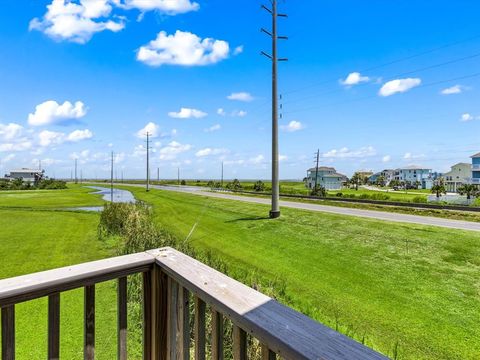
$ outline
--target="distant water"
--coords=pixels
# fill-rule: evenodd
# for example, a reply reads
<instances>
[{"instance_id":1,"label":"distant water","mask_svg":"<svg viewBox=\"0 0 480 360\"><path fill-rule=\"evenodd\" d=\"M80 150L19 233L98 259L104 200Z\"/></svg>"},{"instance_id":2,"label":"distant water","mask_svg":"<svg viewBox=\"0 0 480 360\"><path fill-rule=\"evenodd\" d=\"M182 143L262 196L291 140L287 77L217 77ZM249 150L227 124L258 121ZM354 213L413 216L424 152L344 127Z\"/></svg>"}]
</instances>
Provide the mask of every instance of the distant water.
<instances>
[{"instance_id":1,"label":"distant water","mask_svg":"<svg viewBox=\"0 0 480 360\"><path fill-rule=\"evenodd\" d=\"M117 189L113 189L113 203L135 203L135 198L131 192L126 190ZM86 186L91 189L99 190L93 194L98 194L103 195L103 200L111 202L112 198L112 193L110 188L101 187L97 186ZM99 212L103 211L103 206L97 206L93 207L81 207L71 208L68 210L77 211L75 210L86 211Z\"/></svg>"},{"instance_id":2,"label":"distant water","mask_svg":"<svg viewBox=\"0 0 480 360\"><path fill-rule=\"evenodd\" d=\"M113 202L116 203L133 203L136 201L133 195L130 191L118 189L113 188ZM103 200L108 201L112 201L112 193L110 188L95 186L88 186L86 187L91 188L97 190L99 190L93 194L99 194L103 195Z\"/></svg>"}]
</instances>

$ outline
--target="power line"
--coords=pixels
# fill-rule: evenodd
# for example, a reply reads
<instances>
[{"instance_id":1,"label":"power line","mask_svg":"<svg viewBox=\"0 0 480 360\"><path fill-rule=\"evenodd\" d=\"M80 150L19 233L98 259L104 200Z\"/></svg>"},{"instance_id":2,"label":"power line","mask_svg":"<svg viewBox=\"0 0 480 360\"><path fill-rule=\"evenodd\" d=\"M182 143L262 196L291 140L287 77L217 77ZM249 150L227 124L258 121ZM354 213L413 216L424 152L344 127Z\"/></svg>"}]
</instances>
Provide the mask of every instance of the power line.
<instances>
[{"instance_id":1,"label":"power line","mask_svg":"<svg viewBox=\"0 0 480 360\"><path fill-rule=\"evenodd\" d=\"M393 80L399 77L409 75L416 73L425 71L452 64L475 58L480 57L480 53L476 53L474 54L455 59L420 68L396 74L387 78L384 82L389 82L387 81ZM285 102L284 104L290 104L312 99L317 98L324 95L327 95L344 91L344 89L340 88L309 96L297 99L290 100ZM367 85L367 83L364 83L356 85L358 87Z\"/></svg>"},{"instance_id":2,"label":"power line","mask_svg":"<svg viewBox=\"0 0 480 360\"><path fill-rule=\"evenodd\" d=\"M366 100L367 100L379 97L376 94L360 98L339 102L335 102L327 104L320 106L315 106L307 108L304 108L287 112L284 114L289 114L318 109L320 108L324 108L328 106L334 106ZM451 82L480 76L480 72L454 78L446 80L442 80L424 84L417 86L417 88L421 88L433 86Z\"/></svg>"},{"instance_id":3,"label":"power line","mask_svg":"<svg viewBox=\"0 0 480 360\"><path fill-rule=\"evenodd\" d=\"M457 41L434 48L421 52L404 57L381 64L359 70L359 72L366 72L370 71L375 70L406 61L419 57L426 55L451 47L464 43L472 41L480 38L480 34L479 34L472 37L462 40ZM284 91L284 95L288 95L306 90L329 83L338 81L338 76L337 78L323 81L288 91Z\"/></svg>"}]
</instances>

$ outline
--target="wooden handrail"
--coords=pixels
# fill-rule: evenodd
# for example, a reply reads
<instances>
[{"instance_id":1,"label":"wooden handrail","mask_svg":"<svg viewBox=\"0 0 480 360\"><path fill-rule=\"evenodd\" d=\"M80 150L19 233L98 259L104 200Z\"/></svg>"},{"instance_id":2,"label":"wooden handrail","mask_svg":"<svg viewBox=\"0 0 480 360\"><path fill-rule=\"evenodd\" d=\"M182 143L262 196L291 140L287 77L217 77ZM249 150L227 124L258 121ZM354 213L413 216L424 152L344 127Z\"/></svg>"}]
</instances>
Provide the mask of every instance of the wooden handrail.
<instances>
[{"instance_id":1,"label":"wooden handrail","mask_svg":"<svg viewBox=\"0 0 480 360\"><path fill-rule=\"evenodd\" d=\"M189 301L192 293L195 306L194 328L195 342L195 359L203 359L207 356L205 347L207 336L212 338L212 358L223 359L223 316L233 322L233 359L247 359L248 335L257 338L262 346L262 359L275 359L275 353L286 359L330 359L334 360L345 359L372 360L387 358L382 355L245 285L172 248L162 248L141 253L123 256L7 279L0 280L0 295L2 342L2 359L14 359L15 349L15 304L21 302L49 295L48 328L48 359L58 359L60 344L59 334L60 292L84 286L84 359L94 359L95 349L95 284L102 281L118 279L118 330L118 359L125 360L127 356L127 275L143 272L144 342L144 360L172 359L190 359ZM212 312L212 334L206 334L206 304Z\"/></svg>"},{"instance_id":2,"label":"wooden handrail","mask_svg":"<svg viewBox=\"0 0 480 360\"><path fill-rule=\"evenodd\" d=\"M6 279L0 280L0 307L4 307L10 304L14 304L26 301L64 291L100 282L114 279L131 274L148 270L154 265L155 257L146 252L117 257L60 268Z\"/></svg>"},{"instance_id":3,"label":"wooden handrail","mask_svg":"<svg viewBox=\"0 0 480 360\"><path fill-rule=\"evenodd\" d=\"M229 318L237 326L256 338L270 349L285 359L358 359L386 359L386 357L290 308L279 303L267 296L231 278L182 253L170 248L164 248L149 252L156 257L156 263L171 277L198 297ZM240 331L238 335L239 345L238 353L243 354L242 343L243 337Z\"/></svg>"}]
</instances>

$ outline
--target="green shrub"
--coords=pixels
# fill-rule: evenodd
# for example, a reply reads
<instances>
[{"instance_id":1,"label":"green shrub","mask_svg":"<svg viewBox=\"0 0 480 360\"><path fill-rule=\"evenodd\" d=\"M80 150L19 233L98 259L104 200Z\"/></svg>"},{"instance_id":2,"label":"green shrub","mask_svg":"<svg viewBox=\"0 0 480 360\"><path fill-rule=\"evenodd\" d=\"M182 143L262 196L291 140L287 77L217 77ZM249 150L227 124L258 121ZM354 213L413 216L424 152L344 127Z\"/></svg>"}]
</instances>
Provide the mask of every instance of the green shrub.
<instances>
[{"instance_id":1,"label":"green shrub","mask_svg":"<svg viewBox=\"0 0 480 360\"><path fill-rule=\"evenodd\" d=\"M265 189L265 184L260 180L256 182L255 183L253 187L254 191L259 192L263 192Z\"/></svg>"},{"instance_id":2,"label":"green shrub","mask_svg":"<svg viewBox=\"0 0 480 360\"><path fill-rule=\"evenodd\" d=\"M336 192L336 197L343 197L343 193L339 192L337 194Z\"/></svg>"},{"instance_id":3,"label":"green shrub","mask_svg":"<svg viewBox=\"0 0 480 360\"><path fill-rule=\"evenodd\" d=\"M427 198L422 196L415 196L412 200L413 203L427 203Z\"/></svg>"}]
</instances>

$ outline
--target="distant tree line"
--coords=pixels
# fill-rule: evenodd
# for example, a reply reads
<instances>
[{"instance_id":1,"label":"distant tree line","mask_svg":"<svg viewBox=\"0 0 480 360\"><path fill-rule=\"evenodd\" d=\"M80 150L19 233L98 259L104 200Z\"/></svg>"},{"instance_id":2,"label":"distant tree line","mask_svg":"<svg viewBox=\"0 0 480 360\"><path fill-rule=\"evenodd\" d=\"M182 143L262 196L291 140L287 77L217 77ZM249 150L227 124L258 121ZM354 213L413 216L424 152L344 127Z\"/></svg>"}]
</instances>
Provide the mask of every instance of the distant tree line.
<instances>
[{"instance_id":1,"label":"distant tree line","mask_svg":"<svg viewBox=\"0 0 480 360\"><path fill-rule=\"evenodd\" d=\"M34 183L29 182L25 182L21 179L7 180L9 179L0 179L0 191L15 190L33 190L44 189L48 190L57 189L66 189L67 185L65 181L52 179L43 179L38 181Z\"/></svg>"}]
</instances>

